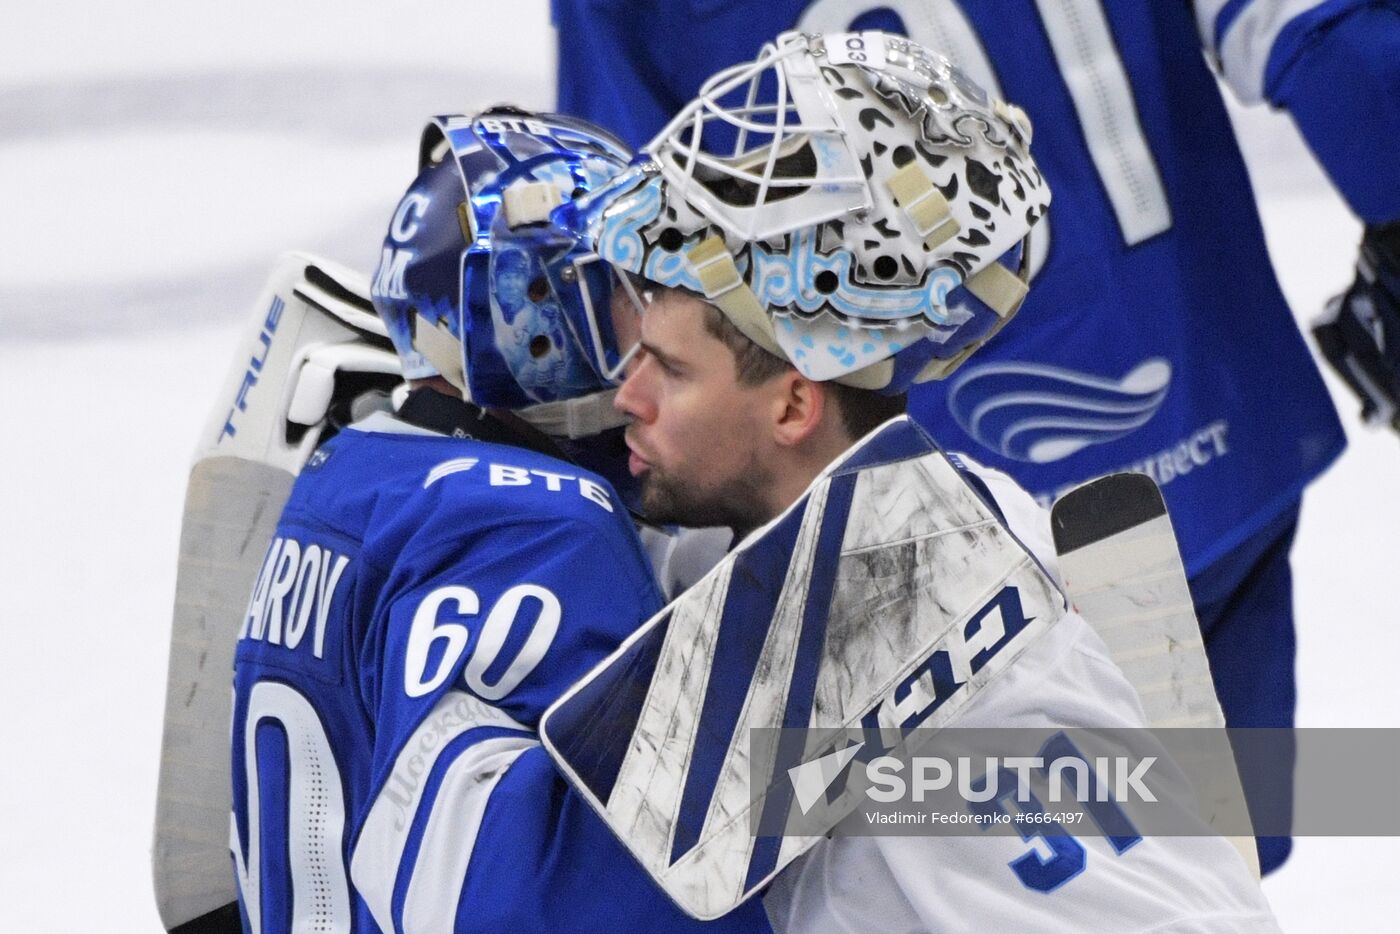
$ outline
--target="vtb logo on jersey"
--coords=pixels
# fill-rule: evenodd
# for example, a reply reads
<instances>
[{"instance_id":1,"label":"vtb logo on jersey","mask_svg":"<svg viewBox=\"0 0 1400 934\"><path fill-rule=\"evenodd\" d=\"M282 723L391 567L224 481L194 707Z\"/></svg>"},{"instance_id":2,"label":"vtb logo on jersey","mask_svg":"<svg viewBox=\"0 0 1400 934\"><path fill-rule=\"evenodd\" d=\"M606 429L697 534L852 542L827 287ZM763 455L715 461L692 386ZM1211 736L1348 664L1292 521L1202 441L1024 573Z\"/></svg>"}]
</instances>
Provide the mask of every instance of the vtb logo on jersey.
<instances>
[{"instance_id":1,"label":"vtb logo on jersey","mask_svg":"<svg viewBox=\"0 0 1400 934\"><path fill-rule=\"evenodd\" d=\"M951 381L947 397L949 410L962 429L980 444L1006 458L1037 464L1057 462L1087 447L1117 440L1142 428L1157 414L1168 394L1172 372L1170 363L1162 357L1149 357L1118 379L1035 363L993 363L967 368Z\"/></svg>"}]
</instances>

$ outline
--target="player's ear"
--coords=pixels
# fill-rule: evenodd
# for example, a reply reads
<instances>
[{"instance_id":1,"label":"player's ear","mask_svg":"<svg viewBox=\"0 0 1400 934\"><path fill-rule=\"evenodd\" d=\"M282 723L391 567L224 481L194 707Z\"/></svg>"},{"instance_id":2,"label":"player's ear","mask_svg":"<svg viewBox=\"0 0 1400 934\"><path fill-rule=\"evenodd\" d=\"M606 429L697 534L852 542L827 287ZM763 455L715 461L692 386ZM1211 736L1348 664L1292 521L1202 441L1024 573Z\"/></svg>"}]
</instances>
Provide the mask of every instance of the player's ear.
<instances>
[{"instance_id":1,"label":"player's ear","mask_svg":"<svg viewBox=\"0 0 1400 934\"><path fill-rule=\"evenodd\" d=\"M814 435L821 426L829 408L829 401L826 387L805 377L794 368L789 367L774 380L772 404L774 440L782 447L796 447Z\"/></svg>"}]
</instances>

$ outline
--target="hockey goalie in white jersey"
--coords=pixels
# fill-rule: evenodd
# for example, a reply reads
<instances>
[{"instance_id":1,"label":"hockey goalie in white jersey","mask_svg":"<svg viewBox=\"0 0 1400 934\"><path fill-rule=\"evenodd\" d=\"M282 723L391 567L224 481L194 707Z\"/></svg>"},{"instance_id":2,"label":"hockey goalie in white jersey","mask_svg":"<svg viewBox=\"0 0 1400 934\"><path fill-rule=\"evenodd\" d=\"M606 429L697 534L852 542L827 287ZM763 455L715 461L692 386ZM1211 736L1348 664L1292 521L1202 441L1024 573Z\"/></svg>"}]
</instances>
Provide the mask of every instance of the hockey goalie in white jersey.
<instances>
[{"instance_id":1,"label":"hockey goalie in white jersey","mask_svg":"<svg viewBox=\"0 0 1400 934\"><path fill-rule=\"evenodd\" d=\"M712 573L646 625L547 712L541 733L561 769L658 883L693 916L714 919L757 897L776 930L1267 931L1277 928L1253 874L1231 843L1217 836L1112 838L1026 832L1021 837L754 837L749 811L770 805L786 778L771 760L766 785L747 740L753 728L858 726L868 718L902 727L1146 727L1141 701L1098 637L1059 592L1046 515L1005 476L946 456L901 413L910 384L947 375L1014 315L1025 292L1026 236L1048 207L1049 193L1029 153L1030 127L1022 112L987 95L939 56L901 38L867 34L781 37L753 63L719 73L611 186L584 202L598 256L616 267L626 288L613 290L610 324L621 340L637 339L616 404L629 416L630 470L642 480L643 508L654 521L730 526L742 542Z\"/></svg>"}]
</instances>

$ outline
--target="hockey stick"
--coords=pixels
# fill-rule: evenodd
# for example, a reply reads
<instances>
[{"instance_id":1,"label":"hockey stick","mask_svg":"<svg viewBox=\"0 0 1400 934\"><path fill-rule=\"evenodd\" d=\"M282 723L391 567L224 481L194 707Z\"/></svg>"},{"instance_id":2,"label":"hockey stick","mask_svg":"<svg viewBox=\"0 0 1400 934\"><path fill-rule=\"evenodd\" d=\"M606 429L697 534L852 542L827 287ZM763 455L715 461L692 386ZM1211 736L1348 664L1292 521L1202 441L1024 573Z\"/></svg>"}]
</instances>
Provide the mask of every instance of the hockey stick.
<instances>
[{"instance_id":1,"label":"hockey stick","mask_svg":"<svg viewBox=\"0 0 1400 934\"><path fill-rule=\"evenodd\" d=\"M1073 604L1105 642L1113 659L1139 692L1150 728L1207 728L1219 740L1202 742L1198 749L1204 759L1229 754L1224 717L1217 698L1187 580L1166 505L1155 482L1144 474L1118 473L1092 481L1062 496L1052 507L1052 529L1066 591ZM1206 822L1230 809L1238 814L1244 796L1235 770L1227 770L1215 786L1196 789ZM1255 876L1259 876L1257 850L1252 837L1230 837Z\"/></svg>"}]
</instances>

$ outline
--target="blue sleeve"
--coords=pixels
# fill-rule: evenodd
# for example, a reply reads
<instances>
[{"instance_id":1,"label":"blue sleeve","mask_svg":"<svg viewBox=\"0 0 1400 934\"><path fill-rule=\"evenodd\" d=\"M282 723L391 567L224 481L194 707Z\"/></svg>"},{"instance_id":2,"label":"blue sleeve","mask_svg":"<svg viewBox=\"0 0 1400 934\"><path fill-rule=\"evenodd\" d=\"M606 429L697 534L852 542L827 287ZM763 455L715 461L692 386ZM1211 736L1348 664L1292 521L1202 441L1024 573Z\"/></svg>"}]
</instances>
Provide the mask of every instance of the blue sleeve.
<instances>
[{"instance_id":1,"label":"blue sleeve","mask_svg":"<svg viewBox=\"0 0 1400 934\"><path fill-rule=\"evenodd\" d=\"M1290 112L1307 143L1355 212L1368 222L1378 223L1400 218L1400 0L1194 0L1200 31L1225 80L1245 104L1265 101Z\"/></svg>"},{"instance_id":2,"label":"blue sleeve","mask_svg":"<svg viewBox=\"0 0 1400 934\"><path fill-rule=\"evenodd\" d=\"M536 747L521 754L499 782L487 805L477 845L492 858L472 862L457 914L458 929L529 931L679 931L745 932L770 930L760 899L756 898L714 922L699 922L686 915L670 901L585 802L560 777L542 748Z\"/></svg>"},{"instance_id":3,"label":"blue sleeve","mask_svg":"<svg viewBox=\"0 0 1400 934\"><path fill-rule=\"evenodd\" d=\"M1337 16L1335 3L1326 3L1289 24L1281 33L1270 58L1264 89L1272 103L1290 111L1301 133L1354 211L1369 223L1381 223L1400 218L1400 3L1371 1L1361 6L1348 2Z\"/></svg>"}]
</instances>

